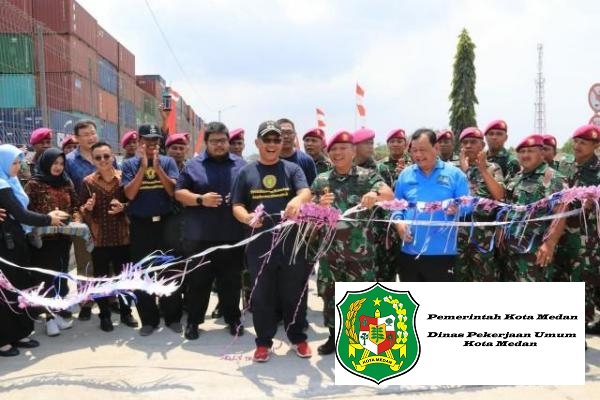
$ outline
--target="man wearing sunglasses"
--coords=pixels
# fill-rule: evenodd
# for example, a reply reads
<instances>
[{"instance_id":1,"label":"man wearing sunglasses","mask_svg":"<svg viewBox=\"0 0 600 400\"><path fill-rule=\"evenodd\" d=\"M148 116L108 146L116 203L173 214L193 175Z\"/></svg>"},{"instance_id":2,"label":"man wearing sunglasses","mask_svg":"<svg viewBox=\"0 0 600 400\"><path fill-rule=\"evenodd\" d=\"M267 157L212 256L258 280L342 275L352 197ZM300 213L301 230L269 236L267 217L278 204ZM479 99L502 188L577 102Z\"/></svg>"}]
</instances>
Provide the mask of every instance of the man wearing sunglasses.
<instances>
[{"instance_id":1,"label":"man wearing sunglasses","mask_svg":"<svg viewBox=\"0 0 600 400\"><path fill-rule=\"evenodd\" d=\"M300 248L294 259L290 253L297 233L295 228L273 248L273 236L276 232L265 234L248 244L246 250L247 265L254 283L251 300L254 326L256 331L256 350L253 357L254 361L265 362L269 360L274 336L277 330L279 311L283 318L285 331L297 355L303 358L311 357L312 352L306 340L307 336L302 330L306 312L306 306L304 289L312 266L307 263L304 257L306 249ZM279 223L281 212L287 217L298 215L301 204L311 201L311 195L305 175L299 165L280 159L282 147L282 129L276 121L264 121L259 127L255 143L259 151L259 159L242 167L233 185L232 194L233 214L237 220L246 225L248 234L268 230ZM261 203L264 207L264 217L258 218L253 212ZM266 253L270 254L268 258L263 257Z\"/></svg>"}]
</instances>

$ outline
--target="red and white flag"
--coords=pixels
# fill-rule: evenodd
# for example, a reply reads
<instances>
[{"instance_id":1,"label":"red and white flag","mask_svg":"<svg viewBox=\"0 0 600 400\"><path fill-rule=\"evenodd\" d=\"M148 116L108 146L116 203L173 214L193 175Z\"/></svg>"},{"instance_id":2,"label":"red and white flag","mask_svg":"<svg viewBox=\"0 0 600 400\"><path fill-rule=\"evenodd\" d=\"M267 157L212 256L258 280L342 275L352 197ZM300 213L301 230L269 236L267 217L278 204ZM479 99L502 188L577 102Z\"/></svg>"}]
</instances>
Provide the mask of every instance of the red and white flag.
<instances>
[{"instance_id":1,"label":"red and white flag","mask_svg":"<svg viewBox=\"0 0 600 400\"><path fill-rule=\"evenodd\" d=\"M326 127L325 117L325 113L320 108L316 108L317 122L317 127L322 129Z\"/></svg>"},{"instance_id":2,"label":"red and white flag","mask_svg":"<svg viewBox=\"0 0 600 400\"><path fill-rule=\"evenodd\" d=\"M356 86L356 103L357 111L359 116L364 118L366 115L366 109L363 104L364 95L365 93L361 86L357 83Z\"/></svg>"}]
</instances>

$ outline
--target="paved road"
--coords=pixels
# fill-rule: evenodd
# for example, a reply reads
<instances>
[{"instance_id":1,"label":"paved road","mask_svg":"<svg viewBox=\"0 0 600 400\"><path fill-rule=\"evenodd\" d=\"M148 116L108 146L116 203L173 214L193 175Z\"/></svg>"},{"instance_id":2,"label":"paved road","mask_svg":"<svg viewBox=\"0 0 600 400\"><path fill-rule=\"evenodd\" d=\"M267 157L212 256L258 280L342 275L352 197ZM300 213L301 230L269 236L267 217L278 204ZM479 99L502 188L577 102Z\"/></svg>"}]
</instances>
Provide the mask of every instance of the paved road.
<instances>
[{"instance_id":1,"label":"paved road","mask_svg":"<svg viewBox=\"0 0 600 400\"><path fill-rule=\"evenodd\" d=\"M36 324L36 337L43 345L17 357L0 359L0 399L59 399L63 400L128 399L198 399L329 398L371 399L375 394L380 398L396 397L402 392L402 400L475 399L544 399L600 399L600 337L587 338L591 348L586 355L586 386L476 387L386 387L382 388L334 386L334 357L321 357L315 354L311 359L299 359L290 349L279 331L274 357L267 364L256 364L250 361L254 344L254 332L251 326L251 315L247 314L247 333L237 340L232 340L222 321L209 319L202 327L200 340L190 342L164 327L150 337L140 337L136 330L115 324L115 330L110 333L100 331L97 316L86 322L76 322L74 327L55 338L45 337L43 324ZM316 354L316 346L326 339L327 333L321 325L321 302L315 293L314 283L311 283L309 298L310 339ZM560 348L555 355L560 363ZM213 298L209 311L215 305Z\"/></svg>"}]
</instances>

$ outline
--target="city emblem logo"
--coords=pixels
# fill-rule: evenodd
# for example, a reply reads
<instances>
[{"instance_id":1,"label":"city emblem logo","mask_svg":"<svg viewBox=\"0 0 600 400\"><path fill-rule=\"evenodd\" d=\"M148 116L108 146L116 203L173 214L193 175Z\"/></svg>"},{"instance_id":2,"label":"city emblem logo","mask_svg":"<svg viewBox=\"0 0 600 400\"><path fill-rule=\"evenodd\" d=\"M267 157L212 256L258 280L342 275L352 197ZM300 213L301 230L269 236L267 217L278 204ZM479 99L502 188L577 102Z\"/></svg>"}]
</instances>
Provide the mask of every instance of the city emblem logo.
<instances>
[{"instance_id":1,"label":"city emblem logo","mask_svg":"<svg viewBox=\"0 0 600 400\"><path fill-rule=\"evenodd\" d=\"M341 302L337 304L340 324L336 349L337 359L344 369L357 376L374 382L378 384L409 372L416 364L420 355L420 344L415 325L416 313L419 306L408 291L397 291L388 289L377 283L369 289L355 292L347 292Z\"/></svg>"}]
</instances>

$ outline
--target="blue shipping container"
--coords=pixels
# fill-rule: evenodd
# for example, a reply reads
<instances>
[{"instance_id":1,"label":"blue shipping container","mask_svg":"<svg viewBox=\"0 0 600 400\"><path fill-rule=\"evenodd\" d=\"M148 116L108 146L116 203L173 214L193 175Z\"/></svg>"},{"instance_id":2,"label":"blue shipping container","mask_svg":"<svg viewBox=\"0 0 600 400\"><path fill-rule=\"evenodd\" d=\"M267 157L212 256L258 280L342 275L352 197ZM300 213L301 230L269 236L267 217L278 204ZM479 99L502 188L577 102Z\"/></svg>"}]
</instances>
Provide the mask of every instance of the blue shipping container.
<instances>
[{"instance_id":1,"label":"blue shipping container","mask_svg":"<svg viewBox=\"0 0 600 400\"><path fill-rule=\"evenodd\" d=\"M121 125L130 126L136 126L136 115L135 106L132 101L122 100L119 103L119 117Z\"/></svg>"},{"instance_id":2,"label":"blue shipping container","mask_svg":"<svg viewBox=\"0 0 600 400\"><path fill-rule=\"evenodd\" d=\"M35 77L31 74L0 74L0 108L32 108L36 106L35 89Z\"/></svg>"},{"instance_id":3,"label":"blue shipping container","mask_svg":"<svg viewBox=\"0 0 600 400\"><path fill-rule=\"evenodd\" d=\"M110 144L115 151L119 148L119 138L117 125L113 123L107 121L101 120L97 130L99 139L106 142Z\"/></svg>"},{"instance_id":4,"label":"blue shipping container","mask_svg":"<svg viewBox=\"0 0 600 400\"><path fill-rule=\"evenodd\" d=\"M117 94L118 84L118 73L116 68L108 61L104 59L100 58L98 62L98 83L101 88L113 94Z\"/></svg>"},{"instance_id":5,"label":"blue shipping container","mask_svg":"<svg viewBox=\"0 0 600 400\"><path fill-rule=\"evenodd\" d=\"M39 108L0 108L0 141L3 143L15 144L16 145L29 143L30 133L34 130L43 126L41 111Z\"/></svg>"}]
</instances>

